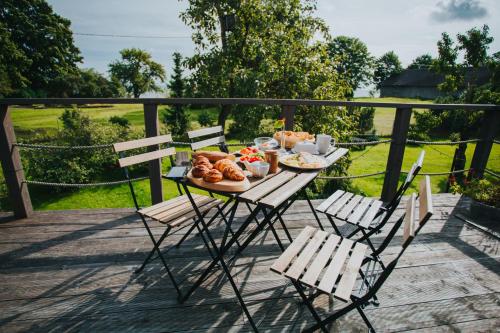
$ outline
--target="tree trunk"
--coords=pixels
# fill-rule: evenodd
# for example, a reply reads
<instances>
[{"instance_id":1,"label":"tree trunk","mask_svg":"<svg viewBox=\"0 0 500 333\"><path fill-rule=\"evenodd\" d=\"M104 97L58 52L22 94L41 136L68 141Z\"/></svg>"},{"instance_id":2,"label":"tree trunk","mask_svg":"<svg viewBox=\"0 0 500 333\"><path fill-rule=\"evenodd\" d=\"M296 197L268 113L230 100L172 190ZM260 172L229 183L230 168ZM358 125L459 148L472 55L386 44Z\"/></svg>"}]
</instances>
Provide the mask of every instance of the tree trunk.
<instances>
[{"instance_id":1,"label":"tree trunk","mask_svg":"<svg viewBox=\"0 0 500 333\"><path fill-rule=\"evenodd\" d=\"M225 124L228 117L231 112L231 105L222 105L218 117L218 125L222 126L223 130L225 130Z\"/></svg>"},{"instance_id":2,"label":"tree trunk","mask_svg":"<svg viewBox=\"0 0 500 333\"><path fill-rule=\"evenodd\" d=\"M460 143L458 146L456 160L455 165L455 169L457 170L461 170L465 169L466 161L466 154L467 144L465 143ZM465 178L465 177L464 173L457 173L459 174L455 174L456 180L461 184Z\"/></svg>"}]
</instances>

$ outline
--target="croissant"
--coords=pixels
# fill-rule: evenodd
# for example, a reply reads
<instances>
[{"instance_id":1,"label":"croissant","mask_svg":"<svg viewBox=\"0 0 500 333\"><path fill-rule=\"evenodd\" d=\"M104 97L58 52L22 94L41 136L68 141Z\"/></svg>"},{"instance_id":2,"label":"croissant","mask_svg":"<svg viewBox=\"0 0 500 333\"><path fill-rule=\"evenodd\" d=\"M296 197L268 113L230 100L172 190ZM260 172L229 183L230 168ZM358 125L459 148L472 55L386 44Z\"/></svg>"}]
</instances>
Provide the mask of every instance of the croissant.
<instances>
[{"instance_id":1,"label":"croissant","mask_svg":"<svg viewBox=\"0 0 500 333\"><path fill-rule=\"evenodd\" d=\"M228 179L231 180L237 181L241 181L245 179L245 175L244 174L240 169L233 166L227 166L223 171L223 176Z\"/></svg>"},{"instance_id":2,"label":"croissant","mask_svg":"<svg viewBox=\"0 0 500 333\"><path fill-rule=\"evenodd\" d=\"M218 161L212 166L216 169L221 172L223 172L226 167L236 167L236 164L232 161L228 159L222 159Z\"/></svg>"}]
</instances>

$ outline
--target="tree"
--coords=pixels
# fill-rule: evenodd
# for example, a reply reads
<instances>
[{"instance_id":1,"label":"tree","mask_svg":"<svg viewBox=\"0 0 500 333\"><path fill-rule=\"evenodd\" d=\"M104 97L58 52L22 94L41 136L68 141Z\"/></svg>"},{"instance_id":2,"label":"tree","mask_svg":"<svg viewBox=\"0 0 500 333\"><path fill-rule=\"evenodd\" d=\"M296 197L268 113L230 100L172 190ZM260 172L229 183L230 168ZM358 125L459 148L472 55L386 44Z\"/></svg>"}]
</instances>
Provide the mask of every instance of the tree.
<instances>
[{"instance_id":1,"label":"tree","mask_svg":"<svg viewBox=\"0 0 500 333\"><path fill-rule=\"evenodd\" d=\"M334 65L327 55L327 47L325 43L315 42L315 36L322 36L324 40L329 40L328 29L322 20L314 16L315 8L315 1L292 1L288 0L268 1L261 0L244 2L228 1L190 0L188 8L181 14L182 20L194 30L193 41L197 47L195 55L187 59L187 65L192 72L189 85L195 97L255 97L278 98L317 98L321 95L336 99L345 97L349 89L336 72ZM241 126L235 132L242 133L246 131L245 136L252 135L251 129L257 130L264 113L261 107L241 107L234 109L235 126ZM229 105L223 106L219 114L218 123L224 126L231 109Z\"/></svg>"},{"instance_id":2,"label":"tree","mask_svg":"<svg viewBox=\"0 0 500 333\"><path fill-rule=\"evenodd\" d=\"M403 70L401 63L397 55L392 51L386 53L377 59L375 66L374 77L374 81L378 90L380 88L381 83L393 75L398 74Z\"/></svg>"},{"instance_id":3,"label":"tree","mask_svg":"<svg viewBox=\"0 0 500 333\"><path fill-rule=\"evenodd\" d=\"M429 69L432 65L434 60L430 54L423 54L414 59L411 64L406 68L410 69Z\"/></svg>"},{"instance_id":4,"label":"tree","mask_svg":"<svg viewBox=\"0 0 500 333\"><path fill-rule=\"evenodd\" d=\"M330 56L336 64L335 66L338 72L349 84L353 91L362 86L368 84L372 81L374 60L365 44L357 38L344 36L338 36L333 39L333 41L328 44L328 51Z\"/></svg>"},{"instance_id":5,"label":"tree","mask_svg":"<svg viewBox=\"0 0 500 333\"><path fill-rule=\"evenodd\" d=\"M486 24L482 29L472 28L465 33L457 35L457 44L447 33L443 33L441 40L437 42L439 56L433 64L432 69L436 72L444 75L444 82L438 85L438 89L444 94L435 101L442 103L464 103L468 104L477 103L498 103L500 99L500 88L496 82L496 74L500 63L496 57L488 57L487 53L489 46L493 41L493 37L489 36L489 29ZM457 109L455 110L439 110L429 111L416 118L416 127L421 131L427 132L437 130L449 133L452 140L467 140L477 134L483 119L483 112L471 112ZM490 65L493 74L489 83L483 86L477 86L474 74L477 69ZM465 169L467 143L458 144L457 157L455 165L456 169ZM460 50L464 51L464 59L462 63L458 62L458 54ZM473 73L469 81L465 83L465 74L467 70ZM464 178L464 174L458 174L456 179L460 181Z\"/></svg>"},{"instance_id":6,"label":"tree","mask_svg":"<svg viewBox=\"0 0 500 333\"><path fill-rule=\"evenodd\" d=\"M0 77L1 83L0 94L13 97L28 97L41 96L58 97L50 93L50 87L56 80L69 74L74 74L78 72L77 64L82 60L79 49L75 46L70 28L70 21L54 13L50 5L45 0L3 0L0 9Z\"/></svg>"},{"instance_id":7,"label":"tree","mask_svg":"<svg viewBox=\"0 0 500 333\"><path fill-rule=\"evenodd\" d=\"M67 74L56 79L52 84L49 91L51 95L55 96L64 97L97 98L119 97L124 95L123 86L115 79L108 79L94 69L90 68L91 69L80 69L75 73Z\"/></svg>"},{"instance_id":8,"label":"tree","mask_svg":"<svg viewBox=\"0 0 500 333\"><path fill-rule=\"evenodd\" d=\"M127 93L131 95L135 98L139 98L141 94L152 91L158 92L163 90L156 84L156 79L164 83L165 76L165 72L162 65L153 61L150 54L146 51L135 48L128 49L124 49L120 51L121 59L114 62L109 65L109 69L112 79L115 79L123 85Z\"/></svg>"},{"instance_id":9,"label":"tree","mask_svg":"<svg viewBox=\"0 0 500 333\"><path fill-rule=\"evenodd\" d=\"M181 136L185 134L187 130L188 126L188 119L184 112L183 105L175 105L172 109L167 111L164 115L164 121L169 127L174 135ZM168 88L170 89L170 96L179 98L184 96L184 92L185 86L184 80L182 76L183 71L181 65L182 57L180 53L176 52L173 54L174 66L173 73L170 80L168 84Z\"/></svg>"}]
</instances>

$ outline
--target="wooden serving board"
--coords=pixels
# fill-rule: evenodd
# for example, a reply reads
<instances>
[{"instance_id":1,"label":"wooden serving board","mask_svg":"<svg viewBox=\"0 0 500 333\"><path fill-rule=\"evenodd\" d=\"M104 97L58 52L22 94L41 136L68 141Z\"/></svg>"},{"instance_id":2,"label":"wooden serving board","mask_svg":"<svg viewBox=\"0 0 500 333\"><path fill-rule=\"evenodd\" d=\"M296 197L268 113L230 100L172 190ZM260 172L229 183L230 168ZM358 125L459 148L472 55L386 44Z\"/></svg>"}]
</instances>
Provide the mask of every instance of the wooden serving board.
<instances>
[{"instance_id":1,"label":"wooden serving board","mask_svg":"<svg viewBox=\"0 0 500 333\"><path fill-rule=\"evenodd\" d=\"M187 173L187 178L194 184L202 188L209 190L225 192L243 192L247 190L251 187L251 184L247 177L242 181L236 181L225 179L221 181L216 183L212 183L204 181L203 178L197 178L192 176L191 170Z\"/></svg>"}]
</instances>

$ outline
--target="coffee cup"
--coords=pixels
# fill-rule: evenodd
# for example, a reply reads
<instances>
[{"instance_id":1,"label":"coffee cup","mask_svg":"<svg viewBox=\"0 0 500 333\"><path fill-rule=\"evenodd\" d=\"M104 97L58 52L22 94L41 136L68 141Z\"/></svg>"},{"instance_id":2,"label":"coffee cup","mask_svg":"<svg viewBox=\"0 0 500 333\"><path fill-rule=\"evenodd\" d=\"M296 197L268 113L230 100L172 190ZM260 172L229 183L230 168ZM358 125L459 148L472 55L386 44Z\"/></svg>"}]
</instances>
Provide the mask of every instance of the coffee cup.
<instances>
[{"instance_id":1,"label":"coffee cup","mask_svg":"<svg viewBox=\"0 0 500 333\"><path fill-rule=\"evenodd\" d=\"M323 154L327 153L328 149L329 149L332 137L329 135L323 134L320 134L316 135L316 147L319 153L319 154Z\"/></svg>"}]
</instances>

